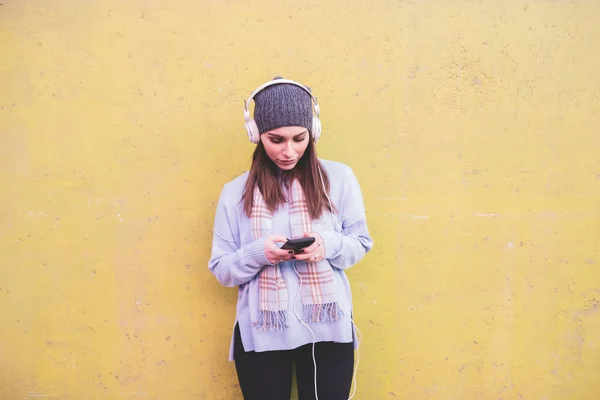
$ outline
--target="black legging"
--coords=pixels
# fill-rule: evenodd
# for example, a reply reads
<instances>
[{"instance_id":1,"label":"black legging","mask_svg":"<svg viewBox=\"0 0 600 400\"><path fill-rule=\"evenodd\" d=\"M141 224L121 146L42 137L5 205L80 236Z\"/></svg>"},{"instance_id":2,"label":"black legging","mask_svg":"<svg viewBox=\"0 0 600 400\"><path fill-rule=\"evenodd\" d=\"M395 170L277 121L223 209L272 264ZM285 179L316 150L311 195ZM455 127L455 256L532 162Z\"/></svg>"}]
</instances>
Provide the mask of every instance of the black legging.
<instances>
[{"instance_id":1,"label":"black legging","mask_svg":"<svg viewBox=\"0 0 600 400\"><path fill-rule=\"evenodd\" d=\"M299 400L315 400L314 387L314 369L312 355L312 344L308 344L293 350L283 351L253 352L245 352L242 343L239 328L236 323L234 350L235 364L241 389L245 400L289 400L291 395L293 363L295 363ZM317 385L319 400L348 400L352 381L354 361L354 352L353 343L318 342L315 346L315 356L317 364Z\"/></svg>"}]
</instances>

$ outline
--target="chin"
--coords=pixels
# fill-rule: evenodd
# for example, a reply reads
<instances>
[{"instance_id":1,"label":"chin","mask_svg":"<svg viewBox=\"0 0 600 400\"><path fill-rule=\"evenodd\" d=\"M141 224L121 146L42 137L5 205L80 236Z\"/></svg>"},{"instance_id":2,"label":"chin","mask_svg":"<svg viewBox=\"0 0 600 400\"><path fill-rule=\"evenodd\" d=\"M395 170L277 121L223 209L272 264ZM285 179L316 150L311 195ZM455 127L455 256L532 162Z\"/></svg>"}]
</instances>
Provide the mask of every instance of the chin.
<instances>
[{"instance_id":1,"label":"chin","mask_svg":"<svg viewBox=\"0 0 600 400\"><path fill-rule=\"evenodd\" d=\"M287 165L279 164L278 166L280 169L288 171L294 169L296 167L297 163L298 162L291 164Z\"/></svg>"}]
</instances>

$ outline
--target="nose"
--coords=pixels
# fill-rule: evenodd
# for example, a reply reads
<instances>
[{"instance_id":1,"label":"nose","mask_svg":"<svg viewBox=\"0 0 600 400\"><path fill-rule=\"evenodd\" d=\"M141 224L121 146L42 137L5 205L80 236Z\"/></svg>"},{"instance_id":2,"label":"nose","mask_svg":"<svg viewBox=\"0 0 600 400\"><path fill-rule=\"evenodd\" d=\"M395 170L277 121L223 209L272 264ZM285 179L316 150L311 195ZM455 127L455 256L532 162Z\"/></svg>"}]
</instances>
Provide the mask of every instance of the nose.
<instances>
[{"instance_id":1,"label":"nose","mask_svg":"<svg viewBox=\"0 0 600 400\"><path fill-rule=\"evenodd\" d=\"M291 156L294 153L292 141L286 141L283 148L283 154L287 157Z\"/></svg>"}]
</instances>

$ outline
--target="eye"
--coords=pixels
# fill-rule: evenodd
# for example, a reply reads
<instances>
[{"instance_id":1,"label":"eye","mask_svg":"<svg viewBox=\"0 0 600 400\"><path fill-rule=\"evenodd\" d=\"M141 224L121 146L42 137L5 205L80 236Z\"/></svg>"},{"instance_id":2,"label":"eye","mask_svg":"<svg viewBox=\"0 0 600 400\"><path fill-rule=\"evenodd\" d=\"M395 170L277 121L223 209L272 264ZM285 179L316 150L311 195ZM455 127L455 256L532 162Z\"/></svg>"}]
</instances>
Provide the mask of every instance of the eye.
<instances>
[{"instance_id":1,"label":"eye","mask_svg":"<svg viewBox=\"0 0 600 400\"><path fill-rule=\"evenodd\" d=\"M306 139L306 135L302 135L304 136L294 138L294 141L299 143L304 141Z\"/></svg>"},{"instance_id":2,"label":"eye","mask_svg":"<svg viewBox=\"0 0 600 400\"><path fill-rule=\"evenodd\" d=\"M282 142L282 140L278 138L271 138L270 141L275 144L278 144Z\"/></svg>"}]
</instances>

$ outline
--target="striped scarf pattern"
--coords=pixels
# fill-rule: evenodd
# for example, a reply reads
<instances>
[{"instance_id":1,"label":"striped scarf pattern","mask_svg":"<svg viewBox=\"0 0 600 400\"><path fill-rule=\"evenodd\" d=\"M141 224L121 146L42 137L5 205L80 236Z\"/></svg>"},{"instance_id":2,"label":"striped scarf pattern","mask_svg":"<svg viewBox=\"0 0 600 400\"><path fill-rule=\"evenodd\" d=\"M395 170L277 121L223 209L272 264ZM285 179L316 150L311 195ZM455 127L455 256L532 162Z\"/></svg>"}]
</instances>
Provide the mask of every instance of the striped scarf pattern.
<instances>
[{"instance_id":1,"label":"striped scarf pattern","mask_svg":"<svg viewBox=\"0 0 600 400\"><path fill-rule=\"evenodd\" d=\"M317 262L295 261L296 269L302 280L301 295L304 322L321 322L340 321L341 311L338 304L333 270L329 262L324 260ZM260 330L267 331L281 330L287 328L288 298L288 290L280 269L280 265L264 265L258 275L259 285L259 307L258 320L252 323ZM303 237L305 232L312 232L312 223L302 187L298 181L294 180L291 187L289 215L292 238ZM253 195L253 205L250 218L254 240L271 235L272 223L272 214L268 208L259 189L255 187Z\"/></svg>"}]
</instances>

